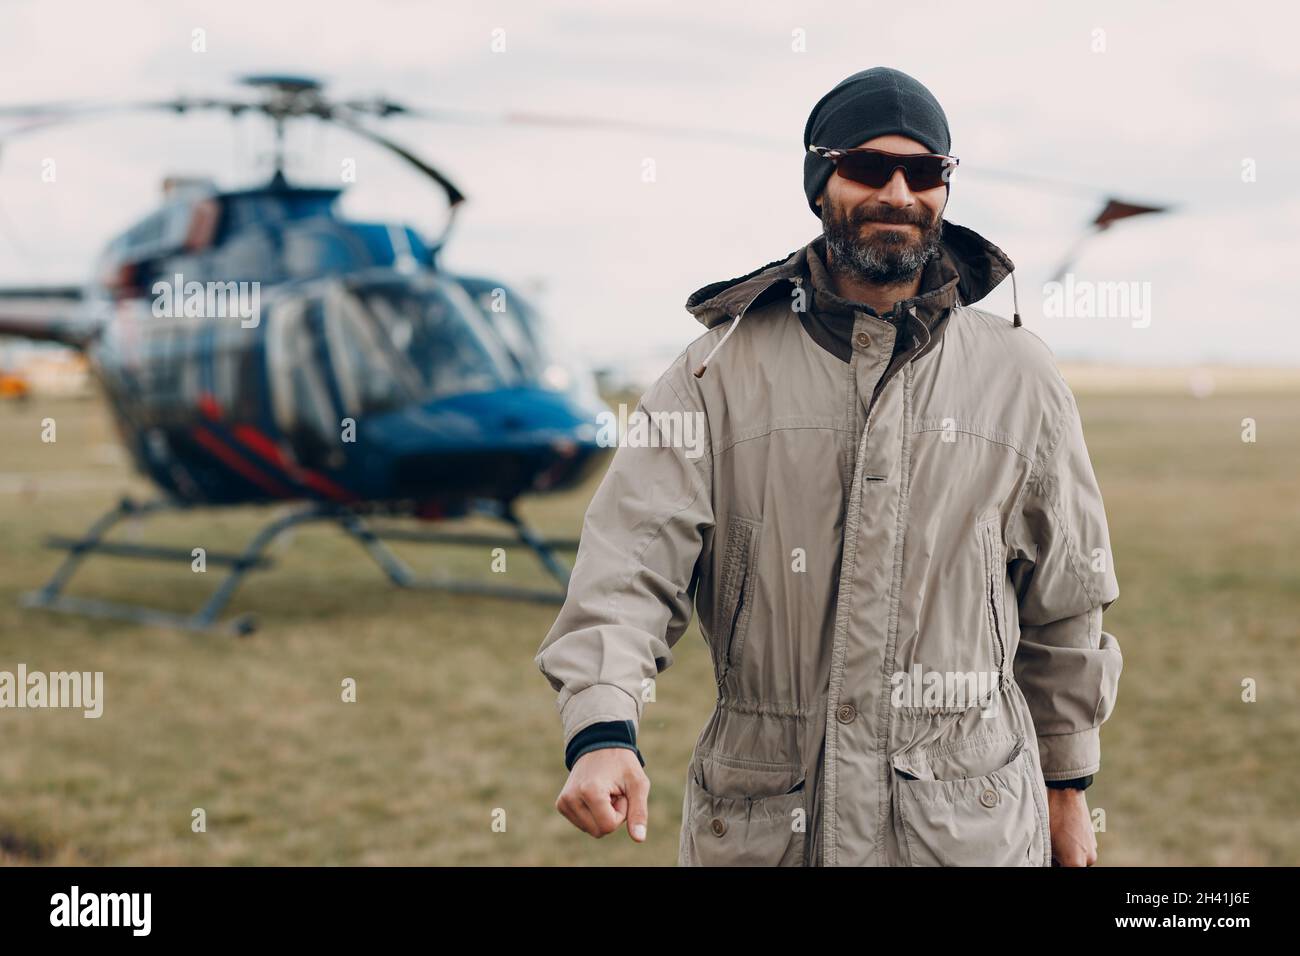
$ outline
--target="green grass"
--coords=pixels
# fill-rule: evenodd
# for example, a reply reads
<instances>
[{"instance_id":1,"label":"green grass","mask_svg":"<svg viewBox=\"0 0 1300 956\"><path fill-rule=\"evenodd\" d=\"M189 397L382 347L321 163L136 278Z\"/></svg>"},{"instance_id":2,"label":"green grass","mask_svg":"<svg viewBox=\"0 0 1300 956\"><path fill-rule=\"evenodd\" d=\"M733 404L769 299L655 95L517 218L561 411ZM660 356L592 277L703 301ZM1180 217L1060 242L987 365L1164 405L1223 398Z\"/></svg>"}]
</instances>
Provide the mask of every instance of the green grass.
<instances>
[{"instance_id":1,"label":"green grass","mask_svg":"<svg viewBox=\"0 0 1300 956\"><path fill-rule=\"evenodd\" d=\"M98 402L60 400L0 408L0 669L104 671L105 716L91 721L72 711L0 710L0 862L94 864L673 864L686 762L714 698L708 658L695 628L683 638L642 725L642 744L653 786L649 843L637 847L622 832L597 842L573 829L552 807L565 776L554 696L532 660L554 617L554 607L394 589L350 540L326 528L305 528L275 554L276 568L249 579L231 609L256 613L262 628L250 639L188 634L20 610L16 597L43 582L59 556L40 546L46 533L75 534L123 493L148 494L113 451L114 431ZM1300 862L1295 743L1300 731L1298 655L1300 404L1293 393L1196 399L1155 395L1080 396L1089 445L1106 499L1122 594L1105 621L1126 657L1118 705L1103 731L1103 766L1088 798L1108 816L1100 841L1102 864L1294 864ZM191 611L215 583L217 572L101 558L86 565L73 591ZM271 513L264 509L166 518L118 535L213 550L236 548ZM525 514L548 533L575 534L595 481L577 492L525 503ZM416 567L488 576L488 549L400 548ZM511 583L541 582L524 551L509 550ZM1240 442L1243 417L1258 420L1258 443ZM40 442L40 419L57 420L58 442ZM341 682L351 676L358 684L358 703L341 702ZM1258 703L1241 703L1242 678L1258 681ZM207 833L191 833L191 811L206 809Z\"/></svg>"}]
</instances>

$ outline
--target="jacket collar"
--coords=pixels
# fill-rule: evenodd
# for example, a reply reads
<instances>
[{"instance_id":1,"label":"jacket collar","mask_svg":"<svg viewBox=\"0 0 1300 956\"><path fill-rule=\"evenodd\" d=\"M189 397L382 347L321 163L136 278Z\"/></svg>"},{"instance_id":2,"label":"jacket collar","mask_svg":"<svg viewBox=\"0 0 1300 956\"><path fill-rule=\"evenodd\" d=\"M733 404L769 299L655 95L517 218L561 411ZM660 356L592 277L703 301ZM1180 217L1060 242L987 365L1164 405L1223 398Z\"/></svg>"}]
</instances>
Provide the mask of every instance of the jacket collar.
<instances>
[{"instance_id":1,"label":"jacket collar","mask_svg":"<svg viewBox=\"0 0 1300 956\"><path fill-rule=\"evenodd\" d=\"M927 266L920 293L896 306L899 313L912 312L929 329L938 325L952 305L979 302L1013 271L1014 265L1004 252L973 230L944 220L941 235L941 255ZM824 253L825 234L820 234L798 249L741 276L708 284L690 294L685 306L707 329L739 316L752 307L788 294L788 287L810 277L817 308L870 311L868 307L839 298L827 287L818 292L815 276L810 276L809 257L820 258Z\"/></svg>"}]
</instances>

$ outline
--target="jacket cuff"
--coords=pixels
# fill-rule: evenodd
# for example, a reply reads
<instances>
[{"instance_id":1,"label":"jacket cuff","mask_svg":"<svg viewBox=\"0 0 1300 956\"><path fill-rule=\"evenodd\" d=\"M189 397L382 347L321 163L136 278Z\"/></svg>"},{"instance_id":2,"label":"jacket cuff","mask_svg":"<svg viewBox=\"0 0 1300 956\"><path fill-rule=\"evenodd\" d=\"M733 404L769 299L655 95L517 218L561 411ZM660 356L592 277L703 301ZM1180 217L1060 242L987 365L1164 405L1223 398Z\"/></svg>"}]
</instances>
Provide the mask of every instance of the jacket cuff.
<instances>
[{"instance_id":1,"label":"jacket cuff","mask_svg":"<svg viewBox=\"0 0 1300 956\"><path fill-rule=\"evenodd\" d=\"M566 748L565 757L566 769L570 770L580 757L593 750L608 748L620 748L632 750L644 768L645 762L636 745L636 734L634 722L628 720L595 723L589 726L575 735Z\"/></svg>"},{"instance_id":2,"label":"jacket cuff","mask_svg":"<svg viewBox=\"0 0 1300 956\"><path fill-rule=\"evenodd\" d=\"M562 695L557 701L564 730L566 750L569 744L579 732L596 723L631 721L635 730L640 715L638 701L622 689L612 684L594 684L566 697Z\"/></svg>"},{"instance_id":3,"label":"jacket cuff","mask_svg":"<svg viewBox=\"0 0 1300 956\"><path fill-rule=\"evenodd\" d=\"M1045 782L1059 781L1080 778L1093 774L1100 769L1100 728L1091 728L1073 733L1056 735L1040 735L1037 739L1041 765Z\"/></svg>"}]
</instances>

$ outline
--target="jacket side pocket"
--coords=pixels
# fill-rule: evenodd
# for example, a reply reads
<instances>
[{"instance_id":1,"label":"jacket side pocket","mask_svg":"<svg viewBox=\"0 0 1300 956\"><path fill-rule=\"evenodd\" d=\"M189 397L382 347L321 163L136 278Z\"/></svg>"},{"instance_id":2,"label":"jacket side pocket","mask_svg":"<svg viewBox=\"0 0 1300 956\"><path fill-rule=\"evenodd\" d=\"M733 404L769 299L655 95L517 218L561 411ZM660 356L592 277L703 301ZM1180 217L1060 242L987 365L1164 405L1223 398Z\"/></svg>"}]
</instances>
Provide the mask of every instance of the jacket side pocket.
<instances>
[{"instance_id":1,"label":"jacket side pocket","mask_svg":"<svg viewBox=\"0 0 1300 956\"><path fill-rule=\"evenodd\" d=\"M726 539L715 627L715 672L719 683L739 664L743 650L748 621L752 611L752 594L755 577L754 570L760 523L751 519L734 517L730 521Z\"/></svg>"},{"instance_id":2,"label":"jacket side pocket","mask_svg":"<svg viewBox=\"0 0 1300 956\"><path fill-rule=\"evenodd\" d=\"M990 773L949 779L919 779L903 770L910 765L904 754L894 758L897 805L901 821L905 862L911 866L1047 866L1051 858L1045 799L1034 777L1034 767L1024 736L1017 734L1009 756ZM1006 737L998 737L973 748L961 758L979 762L993 755L989 748L1006 747Z\"/></svg>"},{"instance_id":3,"label":"jacket side pocket","mask_svg":"<svg viewBox=\"0 0 1300 956\"><path fill-rule=\"evenodd\" d=\"M807 814L804 770L796 764L771 764L701 751L692 761L687 778L680 864L702 866L805 866Z\"/></svg>"}]
</instances>

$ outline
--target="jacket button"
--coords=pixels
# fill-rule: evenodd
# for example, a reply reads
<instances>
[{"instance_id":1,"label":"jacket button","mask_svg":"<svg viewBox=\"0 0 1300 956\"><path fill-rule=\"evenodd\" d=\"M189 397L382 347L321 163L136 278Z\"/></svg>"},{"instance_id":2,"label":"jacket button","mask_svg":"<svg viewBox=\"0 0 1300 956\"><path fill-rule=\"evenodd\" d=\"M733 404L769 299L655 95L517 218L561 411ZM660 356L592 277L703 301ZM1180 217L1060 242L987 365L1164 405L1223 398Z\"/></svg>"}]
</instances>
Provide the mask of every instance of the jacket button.
<instances>
[{"instance_id":1,"label":"jacket button","mask_svg":"<svg viewBox=\"0 0 1300 956\"><path fill-rule=\"evenodd\" d=\"M983 791L980 797L980 802L987 808L993 808L999 801L999 796L997 792L990 788Z\"/></svg>"},{"instance_id":2,"label":"jacket button","mask_svg":"<svg viewBox=\"0 0 1300 956\"><path fill-rule=\"evenodd\" d=\"M855 707L851 704L846 703L839 706L837 710L837 719L842 723L850 723L855 719L857 711Z\"/></svg>"},{"instance_id":3,"label":"jacket button","mask_svg":"<svg viewBox=\"0 0 1300 956\"><path fill-rule=\"evenodd\" d=\"M869 347L871 343L870 336L864 332L860 332L855 335L855 340L858 346L864 349Z\"/></svg>"},{"instance_id":4,"label":"jacket button","mask_svg":"<svg viewBox=\"0 0 1300 956\"><path fill-rule=\"evenodd\" d=\"M710 825L712 833L717 837L721 837L727 832L727 825L724 819L718 818L713 818Z\"/></svg>"}]
</instances>

